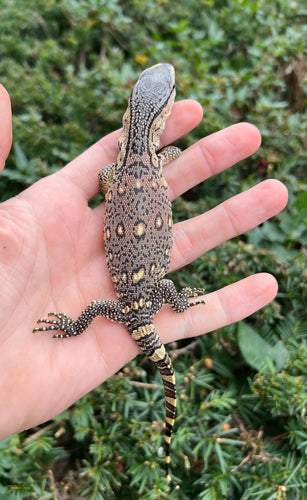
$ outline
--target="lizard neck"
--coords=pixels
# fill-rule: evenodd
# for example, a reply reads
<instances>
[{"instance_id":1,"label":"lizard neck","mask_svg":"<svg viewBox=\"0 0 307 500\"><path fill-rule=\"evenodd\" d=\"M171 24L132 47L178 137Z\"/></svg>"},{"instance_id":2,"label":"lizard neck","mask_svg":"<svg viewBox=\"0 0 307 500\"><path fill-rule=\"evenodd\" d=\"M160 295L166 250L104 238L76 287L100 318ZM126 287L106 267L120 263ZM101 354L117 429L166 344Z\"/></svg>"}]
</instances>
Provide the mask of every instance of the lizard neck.
<instances>
[{"instance_id":1,"label":"lizard neck","mask_svg":"<svg viewBox=\"0 0 307 500\"><path fill-rule=\"evenodd\" d=\"M141 155L145 153L156 152L159 148L160 142L160 138L165 126L165 120L161 118L152 116L148 110L133 108L128 107L123 119L123 130L119 140L119 146L121 151L125 151L133 154L137 154Z\"/></svg>"}]
</instances>

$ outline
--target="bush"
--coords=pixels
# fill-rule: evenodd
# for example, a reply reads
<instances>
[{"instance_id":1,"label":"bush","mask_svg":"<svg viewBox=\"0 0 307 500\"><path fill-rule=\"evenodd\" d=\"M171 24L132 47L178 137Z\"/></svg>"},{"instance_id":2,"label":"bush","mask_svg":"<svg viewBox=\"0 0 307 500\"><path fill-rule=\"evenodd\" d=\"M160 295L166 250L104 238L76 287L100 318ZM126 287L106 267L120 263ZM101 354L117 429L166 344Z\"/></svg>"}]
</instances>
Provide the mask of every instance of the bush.
<instances>
[{"instance_id":1,"label":"bush","mask_svg":"<svg viewBox=\"0 0 307 500\"><path fill-rule=\"evenodd\" d=\"M285 212L240 238L213 250L173 276L179 285L219 287L257 271L269 270L278 278L280 289L277 299L244 322L187 342L170 346L178 381L179 407L172 447L172 465L180 487L168 493L159 448L163 443L163 392L160 378L146 360L135 360L115 376L52 421L40 427L11 437L0 444L0 499L70 498L111 499L210 499L302 500L307 490L306 464L307 444L306 417L306 311L307 281L306 258L307 245L306 116L306 8L299 1L275 0L270 2L241 0L127 1L22 0L8 2L1 8L0 69L1 81L11 94L14 116L14 147L0 181L2 199L9 198L40 178L57 170L101 136L119 127L132 85L142 69L163 60L174 64L177 71L177 98L195 98L202 104L206 117L197 129L178 142L183 149L199 138L235 122L249 120L260 128L263 138L262 149L242 164L191 190L174 203L175 220L192 216L267 177L279 178L287 185L290 195L289 207ZM268 358L261 357L264 348Z\"/></svg>"}]
</instances>

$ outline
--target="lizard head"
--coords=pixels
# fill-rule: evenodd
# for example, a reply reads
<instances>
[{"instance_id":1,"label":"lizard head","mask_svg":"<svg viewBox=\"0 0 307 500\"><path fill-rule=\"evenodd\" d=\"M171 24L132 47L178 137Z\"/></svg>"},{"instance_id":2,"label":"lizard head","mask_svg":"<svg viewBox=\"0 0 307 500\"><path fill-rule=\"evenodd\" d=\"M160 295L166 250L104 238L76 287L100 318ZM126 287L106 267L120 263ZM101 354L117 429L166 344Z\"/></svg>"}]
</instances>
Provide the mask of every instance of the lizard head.
<instances>
[{"instance_id":1,"label":"lizard head","mask_svg":"<svg viewBox=\"0 0 307 500\"><path fill-rule=\"evenodd\" d=\"M159 126L161 134L163 130L165 122L170 113L175 97L175 71L172 65L167 63L159 63L143 71L135 85L130 100L131 110L135 111L135 118L139 117L144 120L144 118L149 122L153 122L157 119L163 122L163 127Z\"/></svg>"}]
</instances>

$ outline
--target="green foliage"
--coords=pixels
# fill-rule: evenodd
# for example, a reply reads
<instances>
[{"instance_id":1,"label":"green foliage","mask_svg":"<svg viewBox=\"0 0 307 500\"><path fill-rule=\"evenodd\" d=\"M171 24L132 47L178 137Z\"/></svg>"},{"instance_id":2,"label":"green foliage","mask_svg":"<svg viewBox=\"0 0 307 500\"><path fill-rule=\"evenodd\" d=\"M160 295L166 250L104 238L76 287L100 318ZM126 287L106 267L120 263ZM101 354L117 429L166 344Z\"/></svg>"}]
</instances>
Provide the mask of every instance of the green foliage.
<instances>
[{"instance_id":1,"label":"green foliage","mask_svg":"<svg viewBox=\"0 0 307 500\"><path fill-rule=\"evenodd\" d=\"M270 372L279 371L282 369L288 358L288 352L281 340L280 340L273 345L263 339L255 330L242 321L238 326L238 343L242 354L247 364L256 370L265 372L270 371Z\"/></svg>"},{"instance_id":2,"label":"green foliage","mask_svg":"<svg viewBox=\"0 0 307 500\"><path fill-rule=\"evenodd\" d=\"M192 341L171 346L178 382L179 402L175 432L172 442L172 471L178 486L168 492L160 449L163 445L163 392L160 378L147 361L134 361L101 387L81 399L69 410L40 428L16 435L0 443L0 499L55 499L62 498L115 499L284 500L300 500L306 496L307 484L306 382L307 378L306 313L307 283L306 79L307 11L303 2L283 0L264 1L230 0L145 0L86 0L11 0L1 7L0 76L11 96L14 116L14 146L0 181L2 199L9 198L38 179L59 169L101 136L119 127L132 85L141 69L160 61L169 61L176 66L178 98L196 98L204 107L204 120L196 130L178 142L183 149L202 136L239 121L251 121L261 129L263 146L251 159L191 190L174 203L176 220L196 215L264 178L275 177L286 183L290 194L290 204L285 212L238 239L220 246L176 274L174 278L179 285L204 286L210 291L258 271L272 272L279 281L279 294L275 301L245 321Z\"/></svg>"}]
</instances>

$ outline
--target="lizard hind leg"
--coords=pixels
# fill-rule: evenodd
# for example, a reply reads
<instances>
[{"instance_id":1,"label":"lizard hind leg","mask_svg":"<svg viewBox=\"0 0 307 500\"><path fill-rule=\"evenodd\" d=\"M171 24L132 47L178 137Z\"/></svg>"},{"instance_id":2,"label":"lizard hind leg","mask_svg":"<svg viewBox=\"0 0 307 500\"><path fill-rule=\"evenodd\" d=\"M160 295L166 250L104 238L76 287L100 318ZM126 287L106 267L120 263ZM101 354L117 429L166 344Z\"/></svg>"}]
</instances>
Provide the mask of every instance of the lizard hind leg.
<instances>
[{"instance_id":1,"label":"lizard hind leg","mask_svg":"<svg viewBox=\"0 0 307 500\"><path fill-rule=\"evenodd\" d=\"M201 297L197 300L191 302L187 299L194 297L198 297L199 294L204 295L205 290L200 288L193 288L187 287L178 292L175 287L174 283L168 279L164 279L160 281L159 290L162 296L164 301L168 302L172 308L176 312L183 312L189 307L201 304L205 304L205 300Z\"/></svg>"},{"instance_id":2,"label":"lizard hind leg","mask_svg":"<svg viewBox=\"0 0 307 500\"><path fill-rule=\"evenodd\" d=\"M47 320L42 318L37 320L39 326L33 329L33 333L39 332L60 331L63 333L57 333L52 336L55 338L66 338L79 335L83 333L97 316L103 316L109 320L121 323L125 322L126 317L119 302L107 299L105 300L94 300L84 309L75 321L64 313L49 312ZM49 318L53 316L53 320Z\"/></svg>"},{"instance_id":3,"label":"lizard hind leg","mask_svg":"<svg viewBox=\"0 0 307 500\"><path fill-rule=\"evenodd\" d=\"M170 442L174 424L176 408L176 394L175 375L171 360L156 332L153 324L148 324L134 329L131 333L132 337L137 343L146 356L155 364L161 375L164 389L165 399L165 462L167 479L170 483L171 479L169 474L170 454Z\"/></svg>"}]
</instances>

